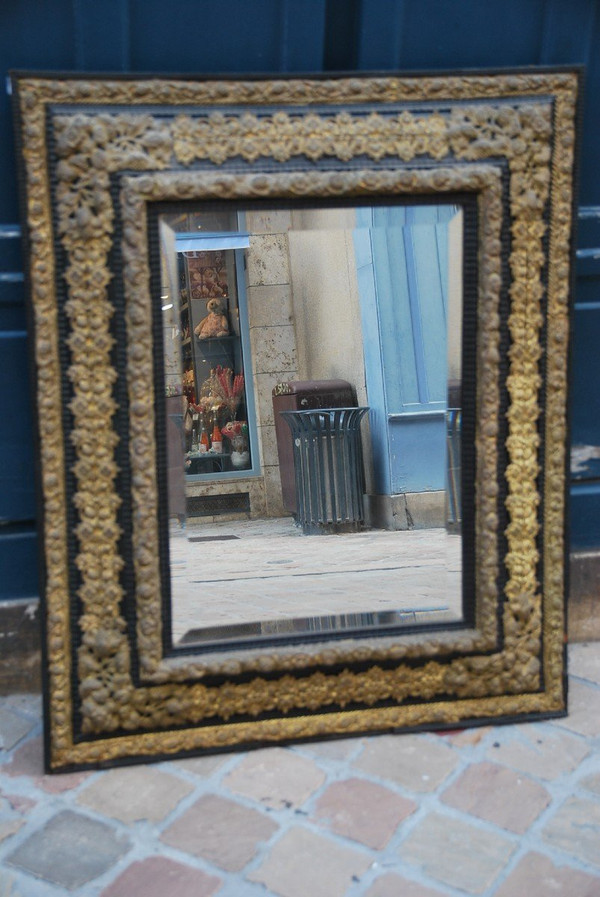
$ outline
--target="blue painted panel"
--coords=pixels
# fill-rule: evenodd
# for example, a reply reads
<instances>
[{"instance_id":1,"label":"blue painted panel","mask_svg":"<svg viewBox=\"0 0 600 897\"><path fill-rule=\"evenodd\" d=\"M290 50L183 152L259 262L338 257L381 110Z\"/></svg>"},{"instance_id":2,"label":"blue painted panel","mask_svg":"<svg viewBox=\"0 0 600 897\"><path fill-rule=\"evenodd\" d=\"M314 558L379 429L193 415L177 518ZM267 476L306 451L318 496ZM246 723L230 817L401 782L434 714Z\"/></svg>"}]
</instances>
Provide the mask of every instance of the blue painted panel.
<instances>
[{"instance_id":1,"label":"blue painted panel","mask_svg":"<svg viewBox=\"0 0 600 897\"><path fill-rule=\"evenodd\" d=\"M591 445L600 446L600 384L600 309L587 309L583 305L576 308L574 320L571 402L572 424L572 445Z\"/></svg>"},{"instance_id":2,"label":"blue painted panel","mask_svg":"<svg viewBox=\"0 0 600 897\"><path fill-rule=\"evenodd\" d=\"M406 405L418 405L420 398L417 346L413 337L414 330L410 295L409 274L404 243L405 232L403 227L375 227L373 231L373 258L381 331L380 335L382 358L385 374L386 410L393 413L401 411Z\"/></svg>"},{"instance_id":3,"label":"blue painted panel","mask_svg":"<svg viewBox=\"0 0 600 897\"><path fill-rule=\"evenodd\" d=\"M7 330L13 331L26 329L26 318L24 300L24 283L22 279L16 279L20 275L0 271L0 331ZM2 244L0 240L0 248Z\"/></svg>"},{"instance_id":4,"label":"blue painted panel","mask_svg":"<svg viewBox=\"0 0 600 897\"><path fill-rule=\"evenodd\" d=\"M372 212L373 226L368 232L369 210L360 210L357 217L361 228L355 235L368 398L371 409L371 440L374 452L374 490L380 494L443 489L445 484L446 435L444 418L419 417L391 420L391 415L438 406L444 409L447 399L447 350L445 304L447 289L447 270L440 272L440 262L447 262L447 226L435 223L440 216L436 207L375 208ZM449 208L441 212L441 217L448 219L455 213Z\"/></svg>"},{"instance_id":5,"label":"blue painted panel","mask_svg":"<svg viewBox=\"0 0 600 897\"><path fill-rule=\"evenodd\" d=\"M22 332L26 330L26 317L24 304L16 302L5 302L2 297L3 289L0 283L0 331L20 331ZM3 426L7 426L6 421Z\"/></svg>"},{"instance_id":6,"label":"blue painted panel","mask_svg":"<svg viewBox=\"0 0 600 897\"><path fill-rule=\"evenodd\" d=\"M0 600L7 600L34 597L39 594L37 551L37 538L33 527L26 530L20 528L12 532L0 533L0 570L2 574L0 578Z\"/></svg>"},{"instance_id":7,"label":"blue painted panel","mask_svg":"<svg viewBox=\"0 0 600 897\"><path fill-rule=\"evenodd\" d=\"M221 0L179 0L171 14L165 15L165 0L130 0L130 16L132 40L131 65L133 70L175 72L269 72L286 71L293 67L308 70L321 67L325 0L308 0L302 3L273 0L229 0L225 3Z\"/></svg>"},{"instance_id":8,"label":"blue painted panel","mask_svg":"<svg viewBox=\"0 0 600 897\"><path fill-rule=\"evenodd\" d=\"M600 544L600 483L576 483L572 485L570 499L570 549L574 551L597 549Z\"/></svg>"},{"instance_id":9,"label":"blue painted panel","mask_svg":"<svg viewBox=\"0 0 600 897\"><path fill-rule=\"evenodd\" d=\"M75 67L87 71L127 71L130 66L130 49L131 35L129 25L129 5L121 0L103 0L102 4L91 0L73 0L75 39Z\"/></svg>"},{"instance_id":10,"label":"blue painted panel","mask_svg":"<svg viewBox=\"0 0 600 897\"><path fill-rule=\"evenodd\" d=\"M444 415L434 418L408 418L390 421L389 426L390 437L391 493L418 492L441 490L446 489L446 425Z\"/></svg>"},{"instance_id":11,"label":"blue painted panel","mask_svg":"<svg viewBox=\"0 0 600 897\"><path fill-rule=\"evenodd\" d=\"M26 334L22 332L6 332L0 332L0 419L3 423L0 444L0 522L32 520L35 514L33 444L31 422L33 405L28 399L28 367Z\"/></svg>"},{"instance_id":12,"label":"blue painted panel","mask_svg":"<svg viewBox=\"0 0 600 897\"><path fill-rule=\"evenodd\" d=\"M23 272L23 263L20 227L0 226L0 277L9 272Z\"/></svg>"},{"instance_id":13,"label":"blue painted panel","mask_svg":"<svg viewBox=\"0 0 600 897\"><path fill-rule=\"evenodd\" d=\"M597 305L600 310L600 275L585 277L581 276L577 278L575 291L576 307L581 306L590 306Z\"/></svg>"},{"instance_id":14,"label":"blue painted panel","mask_svg":"<svg viewBox=\"0 0 600 897\"><path fill-rule=\"evenodd\" d=\"M364 47L360 62L362 67L377 67L377 49L393 55L385 60L386 67L394 66L403 69L421 68L486 67L506 65L508 56L512 65L526 64L538 54L540 31L542 27L544 0L509 0L499 3L464 0L460 3L449 3L442 0L396 0L395 4L374 2L363 3L361 29L366 32L364 45L369 38L371 44ZM395 34L382 38L381 9L388 14L393 6L391 17L384 19L388 28L395 25Z\"/></svg>"},{"instance_id":15,"label":"blue painted panel","mask_svg":"<svg viewBox=\"0 0 600 897\"><path fill-rule=\"evenodd\" d=\"M354 246L357 269L357 281L360 304L366 382L369 407L369 424L371 440L373 468L373 491L377 494L390 494L391 483L388 422L386 408L384 374L382 365L380 312L374 272L371 237L372 231L368 226L371 222L371 209L358 209L357 214L357 224L362 225L354 231Z\"/></svg>"},{"instance_id":16,"label":"blue painted panel","mask_svg":"<svg viewBox=\"0 0 600 897\"><path fill-rule=\"evenodd\" d=\"M440 267L442 258L447 258L447 251L440 254L438 250L438 242L447 244L447 226L421 225L411 229L412 237L412 253L414 258L416 274L416 294L421 322L422 354L426 379L426 396L422 401L447 403L447 359L448 355L447 342L446 313L448 278L448 272Z\"/></svg>"},{"instance_id":17,"label":"blue painted panel","mask_svg":"<svg viewBox=\"0 0 600 897\"><path fill-rule=\"evenodd\" d=\"M6 223L19 221L18 202L15 178L16 165L12 124L11 102L4 86L4 77L10 69L45 70L73 69L75 60L74 40L75 34L71 0L20 0L0 4L0 57L2 64L0 87L0 221Z\"/></svg>"}]
</instances>

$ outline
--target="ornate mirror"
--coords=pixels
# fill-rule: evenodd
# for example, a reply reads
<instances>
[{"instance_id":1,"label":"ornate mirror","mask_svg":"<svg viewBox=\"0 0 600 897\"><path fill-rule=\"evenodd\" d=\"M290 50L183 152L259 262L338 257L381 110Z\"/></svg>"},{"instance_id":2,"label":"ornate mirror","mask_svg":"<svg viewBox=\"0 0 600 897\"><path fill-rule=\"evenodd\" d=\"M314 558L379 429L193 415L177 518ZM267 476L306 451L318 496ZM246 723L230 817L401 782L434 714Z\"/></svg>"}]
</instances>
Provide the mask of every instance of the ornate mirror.
<instances>
[{"instance_id":1,"label":"ornate mirror","mask_svg":"<svg viewBox=\"0 0 600 897\"><path fill-rule=\"evenodd\" d=\"M14 78L28 266L37 424L41 556L45 626L47 765L58 769L353 733L442 726L565 714L564 637L567 360L578 72L530 70L511 73L240 81L230 80L97 78L20 74Z\"/></svg>"}]
</instances>

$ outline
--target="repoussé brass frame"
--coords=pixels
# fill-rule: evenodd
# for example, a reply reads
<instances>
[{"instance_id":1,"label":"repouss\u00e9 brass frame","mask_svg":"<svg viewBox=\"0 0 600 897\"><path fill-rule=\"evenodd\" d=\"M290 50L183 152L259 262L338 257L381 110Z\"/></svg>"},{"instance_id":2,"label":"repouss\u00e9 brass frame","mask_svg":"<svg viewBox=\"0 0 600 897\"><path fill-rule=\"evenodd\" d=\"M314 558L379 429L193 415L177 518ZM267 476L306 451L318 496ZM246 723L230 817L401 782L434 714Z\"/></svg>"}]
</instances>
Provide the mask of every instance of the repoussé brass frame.
<instances>
[{"instance_id":1,"label":"repouss\u00e9 brass frame","mask_svg":"<svg viewBox=\"0 0 600 897\"><path fill-rule=\"evenodd\" d=\"M47 765L54 769L318 736L564 713L565 453L571 238L578 73L532 70L513 73L239 81L152 78L134 79L17 75L14 80L22 162L39 432L41 532L46 638ZM287 198L390 197L467 192L477 197L478 233L475 627L243 649L187 655L164 654L159 566L150 279L145 209L149 202L181 200ZM120 376L127 382L134 589L124 589L120 540L115 383ZM115 253L121 259L126 328L125 353L116 355L111 287ZM508 297L510 346L505 375L501 358L502 296ZM500 392L508 393L507 438L500 446ZM506 534L499 532L498 496L506 493ZM142 398L134 384L148 383Z\"/></svg>"}]
</instances>

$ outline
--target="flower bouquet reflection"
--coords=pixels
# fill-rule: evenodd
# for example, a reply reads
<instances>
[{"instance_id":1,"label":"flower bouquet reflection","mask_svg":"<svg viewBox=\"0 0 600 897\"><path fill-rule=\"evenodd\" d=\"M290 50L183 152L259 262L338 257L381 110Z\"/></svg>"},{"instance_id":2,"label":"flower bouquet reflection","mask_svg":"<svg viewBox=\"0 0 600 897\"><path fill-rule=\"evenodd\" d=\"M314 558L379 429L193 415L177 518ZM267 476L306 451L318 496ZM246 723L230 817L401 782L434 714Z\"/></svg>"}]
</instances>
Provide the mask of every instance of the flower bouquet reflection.
<instances>
[{"instance_id":1,"label":"flower bouquet reflection","mask_svg":"<svg viewBox=\"0 0 600 897\"><path fill-rule=\"evenodd\" d=\"M222 428L222 435L226 437L229 441L231 446L231 463L234 468L239 469L247 469L250 465L250 456L248 448L248 424L244 421L230 421Z\"/></svg>"}]
</instances>

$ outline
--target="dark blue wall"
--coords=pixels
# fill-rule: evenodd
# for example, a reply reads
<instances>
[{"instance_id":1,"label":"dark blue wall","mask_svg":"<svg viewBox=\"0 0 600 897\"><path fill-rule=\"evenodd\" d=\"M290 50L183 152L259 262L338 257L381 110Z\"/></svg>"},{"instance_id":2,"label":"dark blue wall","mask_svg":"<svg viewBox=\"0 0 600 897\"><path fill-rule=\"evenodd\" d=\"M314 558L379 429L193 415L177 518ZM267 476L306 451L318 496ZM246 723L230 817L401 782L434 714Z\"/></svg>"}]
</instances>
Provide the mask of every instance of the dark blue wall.
<instances>
[{"instance_id":1,"label":"dark blue wall","mask_svg":"<svg viewBox=\"0 0 600 897\"><path fill-rule=\"evenodd\" d=\"M0 6L0 57L5 75L11 69L71 71L242 73L313 72L332 70L417 70L583 63L587 68L583 129L579 237L571 409L573 443L600 447L600 403L598 349L600 342L600 181L597 162L600 133L600 13L598 0L361 0L180 0L176 3L154 0L4 0ZM32 421L35 410L28 384L22 268L17 227L18 215L10 99L0 84L0 390L0 599L37 594L34 522ZM600 460L589 461L572 484L572 548L600 547Z\"/></svg>"}]
</instances>

